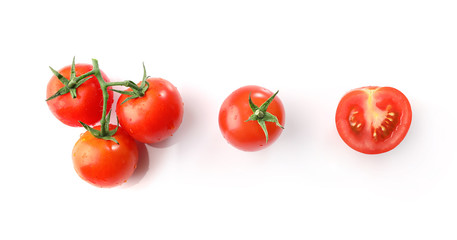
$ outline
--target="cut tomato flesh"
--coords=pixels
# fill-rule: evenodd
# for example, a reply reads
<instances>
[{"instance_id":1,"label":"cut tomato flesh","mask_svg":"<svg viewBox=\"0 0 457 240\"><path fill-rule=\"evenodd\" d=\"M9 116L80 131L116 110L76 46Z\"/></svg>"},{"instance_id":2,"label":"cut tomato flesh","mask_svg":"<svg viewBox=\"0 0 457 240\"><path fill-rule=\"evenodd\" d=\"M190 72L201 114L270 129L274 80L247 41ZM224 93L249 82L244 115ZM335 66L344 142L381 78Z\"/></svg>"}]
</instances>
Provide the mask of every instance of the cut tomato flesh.
<instances>
[{"instance_id":1,"label":"cut tomato flesh","mask_svg":"<svg viewBox=\"0 0 457 240\"><path fill-rule=\"evenodd\" d=\"M338 106L336 116L336 123L338 132L341 137L351 148L364 153L374 154L388 151L396 147L404 138L409 128L411 121L411 107L406 97L399 91L390 87L366 87L353 90L346 94L341 100Z\"/></svg>"}]
</instances>

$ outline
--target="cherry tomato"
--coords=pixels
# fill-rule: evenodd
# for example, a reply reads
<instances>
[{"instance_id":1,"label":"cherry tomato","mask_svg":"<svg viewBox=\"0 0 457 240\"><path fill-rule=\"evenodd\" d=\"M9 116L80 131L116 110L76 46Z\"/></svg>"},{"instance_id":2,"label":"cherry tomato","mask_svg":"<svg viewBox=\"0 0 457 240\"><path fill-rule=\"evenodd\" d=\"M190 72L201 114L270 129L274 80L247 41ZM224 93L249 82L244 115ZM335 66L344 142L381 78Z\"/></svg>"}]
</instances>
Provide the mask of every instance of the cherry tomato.
<instances>
[{"instance_id":1,"label":"cherry tomato","mask_svg":"<svg viewBox=\"0 0 457 240\"><path fill-rule=\"evenodd\" d=\"M412 112L410 104L407 98L403 93L396 89L391 87L376 87L370 86L352 90L342 97L337 108L335 120L338 132L343 141L352 148L360 152L368 154L377 154L389 151L396 147L405 137L411 124L412 118Z\"/></svg>"},{"instance_id":2,"label":"cherry tomato","mask_svg":"<svg viewBox=\"0 0 457 240\"><path fill-rule=\"evenodd\" d=\"M173 135L180 126L183 118L183 104L181 96L176 87L166 80L159 78L147 78L149 86L144 96L138 98L130 99L124 102L129 95L121 95L116 106L116 112L121 126L137 141L150 144L162 141ZM140 87L141 81L138 85Z\"/></svg>"},{"instance_id":3,"label":"cherry tomato","mask_svg":"<svg viewBox=\"0 0 457 240\"><path fill-rule=\"evenodd\" d=\"M86 124L93 125L101 120L103 107L103 95L97 78L93 75L90 76L92 77L76 89L77 98L72 98L70 93L63 95L47 101L48 106L51 111L58 120L67 125L75 127L82 125L77 121L81 121ZM60 89L65 85L54 75L48 83L46 97L48 98L55 94ZM89 64L75 64L76 77L86 73L92 70L93 66ZM58 72L70 81L71 65L68 65L58 71ZM109 111L113 102L113 93L109 91L108 107L107 112ZM109 82L108 77L101 71L102 78L107 82Z\"/></svg>"},{"instance_id":4,"label":"cherry tomato","mask_svg":"<svg viewBox=\"0 0 457 240\"><path fill-rule=\"evenodd\" d=\"M119 144L115 143L114 141L101 139L95 137L88 131L81 135L80 139L76 143L73 149L72 156L74 167L79 176L84 180L98 187L113 187L124 183L133 173L136 168L138 161L138 149L135 141L126 131L119 127L117 131L113 136ZM116 125L110 125L110 130L114 129ZM100 131L100 126L97 126L93 128Z\"/></svg>"},{"instance_id":5,"label":"cherry tomato","mask_svg":"<svg viewBox=\"0 0 457 240\"><path fill-rule=\"evenodd\" d=\"M230 94L225 100L220 108L219 117L219 126L223 136L230 144L239 149L245 151L255 151L263 149L274 143L279 137L283 129L277 126L274 122L265 122L266 127L268 134L268 141L266 141L266 135L257 121L247 121L253 113L249 103L249 96L251 96L252 101L256 106L260 106L271 97L274 93L262 87L250 85L239 88ZM277 117L278 123L283 126L285 121L285 113L283 105L280 99L276 95L268 107L267 112Z\"/></svg>"}]
</instances>

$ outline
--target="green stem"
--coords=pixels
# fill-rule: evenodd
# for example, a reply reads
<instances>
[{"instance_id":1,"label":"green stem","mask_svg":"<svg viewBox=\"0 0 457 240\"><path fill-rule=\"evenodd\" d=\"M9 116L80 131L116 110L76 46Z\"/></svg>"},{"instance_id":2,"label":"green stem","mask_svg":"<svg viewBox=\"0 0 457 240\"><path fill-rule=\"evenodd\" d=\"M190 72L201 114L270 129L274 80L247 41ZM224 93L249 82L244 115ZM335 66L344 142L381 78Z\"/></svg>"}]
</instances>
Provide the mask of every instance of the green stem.
<instances>
[{"instance_id":1,"label":"green stem","mask_svg":"<svg viewBox=\"0 0 457 240\"><path fill-rule=\"evenodd\" d=\"M143 97L147 88L143 85L139 86L132 81L126 80L128 81L116 82L106 82L103 78L98 64L98 60L92 58L93 70L79 77L81 79L88 76L92 74L96 77L99 83L103 96L103 106L102 117L100 121L100 137L110 137L111 134L109 130L109 119L107 119L107 104L109 99L108 88L114 86L123 86L131 88L134 93L130 98Z\"/></svg>"},{"instance_id":2,"label":"green stem","mask_svg":"<svg viewBox=\"0 0 457 240\"><path fill-rule=\"evenodd\" d=\"M108 82L104 84L108 87L117 86L122 86L127 87L132 89L132 91L136 93L140 96L144 96L144 94L141 87L140 87L132 81L126 80L127 81L117 82Z\"/></svg>"},{"instance_id":3,"label":"green stem","mask_svg":"<svg viewBox=\"0 0 457 240\"><path fill-rule=\"evenodd\" d=\"M94 76L95 75L99 82L102 91L103 97L103 106L102 117L100 121L100 126L101 126L100 130L100 134L102 137L107 135L109 131L109 125L105 123L107 121L106 117L107 113L107 105L109 98L109 96L107 88L107 84L103 78L100 71L99 67L98 62L96 59L92 59L93 69L91 72L93 71Z\"/></svg>"},{"instance_id":4,"label":"green stem","mask_svg":"<svg viewBox=\"0 0 457 240\"><path fill-rule=\"evenodd\" d=\"M75 88L80 81L85 78L95 73L95 67L94 69L77 77L70 80L68 84L68 88L73 89L71 88Z\"/></svg>"},{"instance_id":5,"label":"green stem","mask_svg":"<svg viewBox=\"0 0 457 240\"><path fill-rule=\"evenodd\" d=\"M259 109L257 109L254 114L256 115L258 119L262 119L265 115L266 114Z\"/></svg>"}]
</instances>

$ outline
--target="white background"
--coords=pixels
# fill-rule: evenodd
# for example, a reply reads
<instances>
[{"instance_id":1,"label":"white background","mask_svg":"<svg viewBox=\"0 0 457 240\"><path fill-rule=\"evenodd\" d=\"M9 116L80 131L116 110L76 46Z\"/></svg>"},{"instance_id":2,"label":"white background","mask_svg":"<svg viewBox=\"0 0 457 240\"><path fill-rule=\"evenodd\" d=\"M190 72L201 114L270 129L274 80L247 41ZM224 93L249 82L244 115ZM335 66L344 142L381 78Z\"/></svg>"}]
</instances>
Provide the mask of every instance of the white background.
<instances>
[{"instance_id":1,"label":"white background","mask_svg":"<svg viewBox=\"0 0 457 240\"><path fill-rule=\"evenodd\" d=\"M456 92L451 84L457 80L457 3L453 1L328 1L150 1L131 1L3 1L0 5L0 61L2 88L1 100L0 225L0 239L457 239L457 234L457 130ZM184 121L175 136L166 142L150 146L140 145L141 157L137 172L124 186L110 189L98 189L81 180L73 169L70 151L84 129L67 127L53 117L45 102L45 88L52 74L48 66L58 69L70 63L74 55L78 62L90 63L92 58L97 58L103 71L114 81L141 79L143 60L150 76L166 78L179 88L185 104ZM335 109L340 98L351 89L367 85L392 86L402 91L410 100L413 111L413 121L406 139L394 151L374 156L361 154L347 147L338 136L334 122ZM253 153L242 152L228 145L220 134L217 121L220 104L234 89L249 84L258 84L278 93L286 108L285 130L277 142L266 150Z\"/></svg>"}]
</instances>

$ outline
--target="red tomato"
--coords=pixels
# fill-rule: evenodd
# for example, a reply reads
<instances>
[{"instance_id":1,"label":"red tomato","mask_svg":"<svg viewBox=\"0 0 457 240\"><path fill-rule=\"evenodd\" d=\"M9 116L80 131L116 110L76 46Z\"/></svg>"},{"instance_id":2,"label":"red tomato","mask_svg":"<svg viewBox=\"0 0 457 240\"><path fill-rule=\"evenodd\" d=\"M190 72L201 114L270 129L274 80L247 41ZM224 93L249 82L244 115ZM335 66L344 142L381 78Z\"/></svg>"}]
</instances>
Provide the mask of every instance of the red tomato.
<instances>
[{"instance_id":1,"label":"red tomato","mask_svg":"<svg viewBox=\"0 0 457 240\"><path fill-rule=\"evenodd\" d=\"M137 98L131 99L125 102L123 101L130 96L126 95L121 95L117 103L116 110L120 125L137 141L150 144L162 141L173 135L180 125L183 118L183 104L182 99L176 87L166 80L159 78L148 78L149 87L144 96ZM140 87L141 81L138 85Z\"/></svg>"},{"instance_id":2,"label":"red tomato","mask_svg":"<svg viewBox=\"0 0 457 240\"><path fill-rule=\"evenodd\" d=\"M112 136L120 143L118 144L110 140L105 140L94 137L89 131L85 132L76 143L73 149L72 157L75 170L82 179L98 187L113 187L122 184L132 175L137 165L138 159L138 149L135 140L125 131L120 126L117 132ZM114 129L116 125L110 125L110 130ZM100 125L94 128L100 131Z\"/></svg>"},{"instance_id":3,"label":"red tomato","mask_svg":"<svg viewBox=\"0 0 457 240\"><path fill-rule=\"evenodd\" d=\"M338 132L343 141L352 148L360 152L368 154L376 154L389 151L396 147L405 137L409 129L412 119L412 112L410 104L405 95L395 88L389 87L373 87L369 86L352 90L343 97L338 106L335 119Z\"/></svg>"},{"instance_id":4,"label":"red tomato","mask_svg":"<svg viewBox=\"0 0 457 240\"><path fill-rule=\"evenodd\" d=\"M92 77L76 89L77 98L72 98L70 93L63 95L47 101L48 106L57 119L67 125L75 127L82 125L77 121L81 121L86 124L93 125L98 122L99 122L102 116L103 104L103 94L97 79L93 74ZM47 86L47 91L46 98L50 98L54 94L65 85L54 75L50 80ZM75 64L75 71L77 77L92 70L93 66L89 64ZM62 75L70 81L71 68L71 64L70 66L66 66L58 71ZM107 105L107 113L110 109L113 102L113 93L108 90L109 97ZM102 71L101 74L105 82L110 82L108 78Z\"/></svg>"},{"instance_id":5,"label":"red tomato","mask_svg":"<svg viewBox=\"0 0 457 240\"><path fill-rule=\"evenodd\" d=\"M252 85L242 87L231 93L225 100L220 108L219 117L219 126L223 136L230 144L239 149L245 151L255 151L263 149L274 143L279 137L283 129L279 127L273 122L265 122L268 133L268 142L266 141L266 137L264 132L257 121L246 121L253 113L249 103L249 94L251 94L252 101L256 106L260 106L275 93L261 87ZM283 105L280 99L276 96L270 104L266 111L277 117L279 123L284 127L285 117L285 113Z\"/></svg>"}]
</instances>

